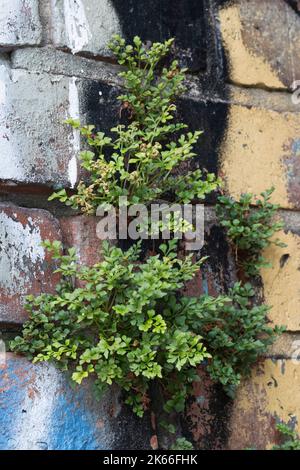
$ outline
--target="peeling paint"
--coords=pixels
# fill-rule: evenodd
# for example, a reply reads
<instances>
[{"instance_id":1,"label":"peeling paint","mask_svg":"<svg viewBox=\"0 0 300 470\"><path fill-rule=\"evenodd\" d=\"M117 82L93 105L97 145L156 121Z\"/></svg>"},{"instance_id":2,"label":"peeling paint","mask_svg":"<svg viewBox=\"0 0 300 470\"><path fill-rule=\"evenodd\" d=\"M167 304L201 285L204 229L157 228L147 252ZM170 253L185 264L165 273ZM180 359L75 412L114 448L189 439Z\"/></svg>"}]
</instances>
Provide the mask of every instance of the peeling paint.
<instances>
[{"instance_id":1,"label":"peeling paint","mask_svg":"<svg viewBox=\"0 0 300 470\"><path fill-rule=\"evenodd\" d=\"M229 442L229 449L244 449L248 447L259 449L271 448L276 441L277 434L275 428L275 424L280 421L293 424L298 434L300 430L297 419L300 415L300 401L299 392L300 380L299 369L300 361L283 359L277 360L268 359L255 367L250 378L244 381L239 388L230 423L231 431Z\"/></svg>"},{"instance_id":2,"label":"peeling paint","mask_svg":"<svg viewBox=\"0 0 300 470\"><path fill-rule=\"evenodd\" d=\"M189 400L186 410L186 419L188 423L188 428L193 437L197 449L210 450L210 449L219 450L225 450L226 442L228 431L227 427L231 410L231 401L224 393L221 388L211 380L204 367L200 366L198 369L200 380L193 385L193 395Z\"/></svg>"},{"instance_id":3,"label":"peeling paint","mask_svg":"<svg viewBox=\"0 0 300 470\"><path fill-rule=\"evenodd\" d=\"M77 148L79 139L69 128L62 123L68 112L69 106L78 114L78 97L75 83L69 88L70 78L50 74L29 72L25 70L9 68L9 63L3 62L0 66L0 74L2 98L7 103L1 105L0 114L0 179L14 181L69 186L70 180L73 184L76 175L75 160L69 166L69 162ZM71 146L69 138L74 142ZM71 103L68 102L71 95Z\"/></svg>"},{"instance_id":4,"label":"peeling paint","mask_svg":"<svg viewBox=\"0 0 300 470\"><path fill-rule=\"evenodd\" d=\"M81 56L108 55L107 44L113 33L121 32L130 41L135 33L150 41L176 35L176 55L195 71L210 69L219 79L208 84L201 76L196 99L185 99L178 102L178 112L191 127L205 129L205 137L196 149L200 165L216 172L220 155L228 190L235 198L245 191L259 192L274 184L276 189L272 199L284 208L299 209L300 129L298 108L289 105L290 97L287 93L278 93L278 89L287 89L297 71L299 20L291 9L286 30L281 0L274 0L271 9L268 0L206 2L213 14L215 5L220 5L220 28L230 67L228 80L247 87L223 87L227 68L221 44L214 44L220 56L214 58L209 45L219 35L209 23L204 2L184 0L178 8L169 0L162 6L159 0L152 3L130 1L130 9L120 0L53 0L42 3L45 42L79 55L75 57L62 51L57 56L55 47L41 47L48 53L28 59L38 48L22 48L18 52L24 59L18 65L4 61L0 63L0 138L1 142L0 179L75 187L78 175L79 132L60 125L64 117L81 118L100 127L110 129L118 116L117 88L113 87L114 69L109 76L97 70L100 61L85 62ZM132 447L137 448L145 425L128 415L122 423L117 420L125 413L117 397L110 396L95 404L85 384L74 392L60 373L47 364L31 365L24 359L13 356L1 370L1 426L0 449L90 449L113 448L121 433L132 439ZM274 441L274 425L276 418L296 424L300 414L298 365L288 361L278 361L274 357L254 369L251 379L240 387L231 421L228 416L232 406L207 377L195 386L195 396L189 407L190 429L199 448L223 448L226 442L229 420L232 430L229 447L242 448L254 446L264 447ZM21 323L25 318L21 304L25 294L51 290L56 284L52 276L53 265L40 245L42 238L60 239L59 225L44 213L34 217L23 209L0 216L0 321ZM270 247L264 255L273 261L273 269L261 271L266 302L273 305L270 318L274 323L287 324L289 330L299 331L300 243L297 234L289 232L279 235L288 248ZM211 261L188 287L188 294L198 296L202 291L214 295L225 290L234 278L233 262L222 232L216 225L210 232L205 250ZM65 246L75 244L81 263L95 262L98 242L93 243L95 220L66 218L61 223ZM21 43L14 33L18 32L18 5L22 3L22 28L33 25L29 6L37 7L38 1L4 0L5 7L15 6L9 31L0 32L0 37L11 35L12 48ZM233 89L238 89L247 99L234 101ZM276 93L253 89L249 87L276 88ZM284 344L286 355L293 352L291 342ZM51 2L51 27L46 24L48 9ZM280 49L277 45L283 33L287 39ZM85 78L81 82L74 78L76 74ZM31 36L39 37L39 27ZM214 101L220 87L222 94ZM280 113L279 101L284 109Z\"/></svg>"},{"instance_id":5,"label":"peeling paint","mask_svg":"<svg viewBox=\"0 0 300 470\"><path fill-rule=\"evenodd\" d=\"M100 401L95 399L92 381L86 380L79 386L72 387L66 374L59 371L47 363L33 364L23 357L8 353L6 364L0 368L0 425L1 429L0 438L0 450L95 450L124 449L138 449L149 448L150 431L150 423L147 418L139 419L123 407L118 415L111 416L110 410L120 406L120 390L111 388L102 397Z\"/></svg>"},{"instance_id":6,"label":"peeling paint","mask_svg":"<svg viewBox=\"0 0 300 470\"><path fill-rule=\"evenodd\" d=\"M25 393L19 407L24 411L17 415L12 428L12 438L16 441L18 450L41 450L41 443L45 443L42 447L48 449L49 435L51 432L51 422L52 414L60 383L58 371L52 366L41 369L41 373L36 376L34 383L33 393ZM33 386L28 384L28 389Z\"/></svg>"},{"instance_id":7,"label":"peeling paint","mask_svg":"<svg viewBox=\"0 0 300 470\"><path fill-rule=\"evenodd\" d=\"M230 4L219 10L219 14L222 37L229 61L230 69L230 78L233 82L246 85L264 85L271 88L285 88L283 84L275 72L264 58L259 56L247 48L243 42L242 33L242 26L240 14L240 7L236 4Z\"/></svg>"},{"instance_id":8,"label":"peeling paint","mask_svg":"<svg viewBox=\"0 0 300 470\"><path fill-rule=\"evenodd\" d=\"M42 240L41 237L40 229L29 216L28 222L25 226L21 223L9 217L2 211L0 215L0 286L7 294L24 293L26 290L28 282L32 276L31 264L39 264L41 269L45 254L44 249L41 245Z\"/></svg>"},{"instance_id":9,"label":"peeling paint","mask_svg":"<svg viewBox=\"0 0 300 470\"><path fill-rule=\"evenodd\" d=\"M94 0L51 0L52 28L52 34L53 40L56 46L69 48L73 54L79 53L84 51L96 55L109 55L110 53L107 47L107 43L111 40L113 34L121 33L121 29L118 17L111 0L104 0L98 1L96 5Z\"/></svg>"},{"instance_id":10,"label":"peeling paint","mask_svg":"<svg viewBox=\"0 0 300 470\"><path fill-rule=\"evenodd\" d=\"M293 137L300 134L300 122L298 113L287 112L283 113L261 108L232 105L229 110L227 131L220 150L222 161L222 170L228 191L232 196L238 198L243 192L252 192L258 195L267 188L274 186L275 190L272 196L272 201L279 204L285 208L293 208L295 202L291 202L288 190L289 182L285 161L289 155L287 150Z\"/></svg>"},{"instance_id":11,"label":"peeling paint","mask_svg":"<svg viewBox=\"0 0 300 470\"><path fill-rule=\"evenodd\" d=\"M247 49L256 56L263 57L264 61L269 65L274 74L287 89L292 90L294 81L299 77L300 71L300 54L298 45L300 40L300 18L288 5L284 0L272 0L272 6L270 9L270 0L255 0L247 1L243 0L240 4L240 14L243 27L242 33L243 43Z\"/></svg>"},{"instance_id":12,"label":"peeling paint","mask_svg":"<svg viewBox=\"0 0 300 470\"><path fill-rule=\"evenodd\" d=\"M77 181L78 169L77 156L80 150L80 131L77 129L73 129L72 135L69 138L71 146L70 150L72 155L68 165L68 175L71 187L73 188ZM79 101L78 92L76 84L76 78L72 77L69 82L69 117L72 117L74 119L79 119Z\"/></svg>"},{"instance_id":13,"label":"peeling paint","mask_svg":"<svg viewBox=\"0 0 300 470\"><path fill-rule=\"evenodd\" d=\"M284 248L272 245L264 251L264 256L273 263L271 268L265 268L261 270L264 287L264 295L266 303L272 306L269 316L272 321L279 325L286 325L288 330L293 331L300 331L300 269L300 237L290 232L286 233L282 232L276 234L276 238L278 238L288 246ZM279 264L282 256L289 254L284 265Z\"/></svg>"},{"instance_id":14,"label":"peeling paint","mask_svg":"<svg viewBox=\"0 0 300 470\"><path fill-rule=\"evenodd\" d=\"M282 159L283 164L285 168L285 172L287 177L288 197L290 203L294 208L300 209L300 139L296 135L294 140L292 137L288 143L284 146L285 154Z\"/></svg>"},{"instance_id":15,"label":"peeling paint","mask_svg":"<svg viewBox=\"0 0 300 470\"><path fill-rule=\"evenodd\" d=\"M6 68L4 65L0 65L0 104L5 106L7 98L6 93L6 79L5 81L6 75L7 73Z\"/></svg>"},{"instance_id":16,"label":"peeling paint","mask_svg":"<svg viewBox=\"0 0 300 470\"><path fill-rule=\"evenodd\" d=\"M58 222L49 212L37 209L28 209L2 203L0 209L0 321L21 324L27 318L27 314L23 306L26 295L31 294L39 294L43 292L53 292L59 280L59 274L52 273L57 267L56 263L41 245L42 240L49 239L50 241L61 240L61 234Z\"/></svg>"}]
</instances>

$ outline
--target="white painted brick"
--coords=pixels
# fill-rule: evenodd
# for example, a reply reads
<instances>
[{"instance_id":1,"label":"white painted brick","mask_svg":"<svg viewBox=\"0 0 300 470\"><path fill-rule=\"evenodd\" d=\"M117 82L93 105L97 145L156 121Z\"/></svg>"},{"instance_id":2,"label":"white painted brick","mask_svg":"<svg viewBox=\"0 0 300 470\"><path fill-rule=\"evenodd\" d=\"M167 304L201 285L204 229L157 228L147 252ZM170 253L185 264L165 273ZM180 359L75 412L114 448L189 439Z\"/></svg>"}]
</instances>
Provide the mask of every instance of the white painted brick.
<instances>
[{"instance_id":1,"label":"white painted brick","mask_svg":"<svg viewBox=\"0 0 300 470\"><path fill-rule=\"evenodd\" d=\"M22 323L27 316L23 307L25 299L28 294L39 294L43 292L53 292L59 279L58 275L52 273L56 266L40 243L46 239L53 241L62 239L58 221L48 211L37 209L28 209L5 203L0 203L0 322L15 323Z\"/></svg>"},{"instance_id":2,"label":"white painted brick","mask_svg":"<svg viewBox=\"0 0 300 470\"><path fill-rule=\"evenodd\" d=\"M40 22L38 8L38 0L1 0L0 5L0 48L11 49L26 45L36 45L40 44L42 35L42 28Z\"/></svg>"},{"instance_id":3,"label":"white painted brick","mask_svg":"<svg viewBox=\"0 0 300 470\"><path fill-rule=\"evenodd\" d=\"M79 102L77 94L77 82L75 78L27 71L18 69L11 69L3 60L0 64L0 155L0 180L8 180L25 183L35 183L51 185L57 185L74 186L77 180L77 162L76 158L79 150L79 136L62 122L69 116L76 118L79 117Z\"/></svg>"},{"instance_id":4,"label":"white painted brick","mask_svg":"<svg viewBox=\"0 0 300 470\"><path fill-rule=\"evenodd\" d=\"M110 0L103 0L96 2L93 0L51 0L52 19L52 39L55 46L70 49L73 53L86 52L96 55L108 55L107 44L114 33L120 33L121 29L119 23L118 17Z\"/></svg>"}]
</instances>

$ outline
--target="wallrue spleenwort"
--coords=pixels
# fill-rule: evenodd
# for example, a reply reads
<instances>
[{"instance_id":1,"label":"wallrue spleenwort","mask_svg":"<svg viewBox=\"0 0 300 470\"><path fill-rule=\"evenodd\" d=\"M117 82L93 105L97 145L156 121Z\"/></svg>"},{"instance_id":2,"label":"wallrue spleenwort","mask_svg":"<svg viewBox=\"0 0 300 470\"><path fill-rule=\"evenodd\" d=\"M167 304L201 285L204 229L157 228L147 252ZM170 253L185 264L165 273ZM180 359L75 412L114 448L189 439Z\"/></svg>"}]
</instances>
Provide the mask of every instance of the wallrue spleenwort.
<instances>
[{"instance_id":1,"label":"wallrue spleenwort","mask_svg":"<svg viewBox=\"0 0 300 470\"><path fill-rule=\"evenodd\" d=\"M188 395L193 392L193 383L199 380L198 366L204 363L212 381L220 383L232 399L242 377L251 373L251 367L283 329L269 325L267 305L255 305L255 291L250 283L236 282L226 294L215 297L206 294L193 297L183 296L182 290L188 281L193 279L207 257L194 261L191 255L179 256L175 230L171 229L174 239L164 240L146 260L141 261L142 249L141 240L126 251L107 242L102 243L102 262L89 266L79 265L74 247L64 252L60 241L44 241L43 245L56 261L61 278L55 292L28 296L25 307L29 320L24 324L22 334L10 342L11 350L26 355L34 362L48 361L71 373L72 379L79 384L90 376L94 379L98 398L114 383L123 391L125 403L140 417L152 407L150 389L154 381L163 393L165 413L184 412ZM121 113L128 110L127 123L112 128L110 136L94 131L94 125L81 126L78 120L69 119L68 123L85 138L90 149L81 152L81 166L89 175L88 182L82 180L70 197L63 188L48 199L57 199L89 215L95 215L100 204L117 206L120 197L126 197L129 208L137 204L150 204L160 200L181 204L187 204L203 200L222 183L216 176L194 168L195 146L202 131L189 132L186 124L176 122L176 100L184 90L184 72L175 60L167 67L160 66L174 40L145 47L139 37L134 37L132 46L116 35L110 46L123 70L120 75L124 81L124 94L119 96ZM237 202L224 197L218 201L225 206L219 219L237 248L251 254L247 261L247 271L255 274L262 249L269 245L269 239L279 227L271 222L276 207L269 202L270 191L264 194L256 212L250 211L251 195ZM168 463L170 456L157 456L156 463ZM180 442L174 450L187 449L187 443ZM155 457L151 455L148 463L153 464Z\"/></svg>"},{"instance_id":2,"label":"wallrue spleenwort","mask_svg":"<svg viewBox=\"0 0 300 470\"><path fill-rule=\"evenodd\" d=\"M270 266L269 262L262 254L264 250L272 244L281 247L287 246L279 240L273 237L275 233L283 229L284 225L282 221L274 221L279 205L270 203L271 196L275 189L273 187L261 193L261 200L250 193L243 193L238 201L228 196L220 196L216 208L217 216L219 217L220 223L226 230L229 239L234 248L236 255L237 266L242 269L248 278L251 277L259 276L261 268ZM255 211L251 208L255 206Z\"/></svg>"},{"instance_id":3,"label":"wallrue spleenwort","mask_svg":"<svg viewBox=\"0 0 300 470\"><path fill-rule=\"evenodd\" d=\"M179 464L198 465L197 455L183 454L148 454L145 458L141 458L134 456L116 456L111 454L103 458L103 464L108 465L126 465L133 469L137 464L162 465L170 464L169 465Z\"/></svg>"}]
</instances>

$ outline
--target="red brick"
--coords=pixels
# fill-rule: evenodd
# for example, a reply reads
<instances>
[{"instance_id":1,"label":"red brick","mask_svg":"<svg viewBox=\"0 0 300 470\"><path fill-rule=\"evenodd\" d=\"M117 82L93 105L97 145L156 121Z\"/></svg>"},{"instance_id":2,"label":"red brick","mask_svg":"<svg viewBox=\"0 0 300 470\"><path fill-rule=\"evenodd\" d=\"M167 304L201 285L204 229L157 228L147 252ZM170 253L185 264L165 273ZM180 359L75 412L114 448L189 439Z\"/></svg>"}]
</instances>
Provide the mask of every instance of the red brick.
<instances>
[{"instance_id":1,"label":"red brick","mask_svg":"<svg viewBox=\"0 0 300 470\"><path fill-rule=\"evenodd\" d=\"M193 279L185 283L185 287L183 291L183 294L189 297L198 297L205 294L215 296L217 295L216 288L212 274L203 270L199 269L196 273Z\"/></svg>"},{"instance_id":2,"label":"red brick","mask_svg":"<svg viewBox=\"0 0 300 470\"><path fill-rule=\"evenodd\" d=\"M91 216L77 215L79 216L64 217L60 219L60 224L62 232L62 236L64 247L75 247L80 264L90 266L100 261L101 261L101 241L97 236L96 232L97 224L101 218Z\"/></svg>"},{"instance_id":3,"label":"red brick","mask_svg":"<svg viewBox=\"0 0 300 470\"><path fill-rule=\"evenodd\" d=\"M8 323L21 323L27 318L23 306L26 295L53 291L58 281L58 275L53 273L55 266L50 256L41 246L41 242L46 239L53 240L61 240L61 234L58 222L50 213L44 210L23 208L10 204L0 204L0 321Z\"/></svg>"}]
</instances>

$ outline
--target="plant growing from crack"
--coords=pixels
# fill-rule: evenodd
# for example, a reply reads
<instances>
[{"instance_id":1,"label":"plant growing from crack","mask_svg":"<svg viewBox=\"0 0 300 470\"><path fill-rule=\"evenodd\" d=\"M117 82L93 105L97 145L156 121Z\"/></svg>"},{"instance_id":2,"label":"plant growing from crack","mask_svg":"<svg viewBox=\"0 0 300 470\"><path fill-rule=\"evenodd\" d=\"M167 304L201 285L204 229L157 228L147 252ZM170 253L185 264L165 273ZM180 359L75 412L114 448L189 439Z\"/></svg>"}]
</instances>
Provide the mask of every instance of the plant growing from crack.
<instances>
[{"instance_id":1,"label":"plant growing from crack","mask_svg":"<svg viewBox=\"0 0 300 470\"><path fill-rule=\"evenodd\" d=\"M267 317L268 307L253 305L254 291L249 284L236 283L227 295L211 296L205 294L191 299L179 293L186 281L191 280L205 259L193 263L190 255L183 259L178 256L176 239L160 244L160 251L145 261L140 262L140 244L136 244L127 251L103 243L104 260L92 266L78 266L74 247L63 255L61 243L45 241L44 246L51 252L58 265L57 271L62 276L55 293L28 297L26 307L29 317L23 328L23 334L10 343L12 350L26 355L35 362L49 361L70 372L73 380L79 384L89 376L94 377L96 389L101 393L114 383L118 384L126 396L125 400L140 417L148 409L151 401L150 388L153 381L158 382L165 397L165 411L183 412L193 382L199 379L196 368L204 362L213 380L221 382L228 394L232 396L241 379L281 330L270 326ZM128 112L129 124L113 127L110 137L98 131L91 125L82 126L77 120L69 119L68 123L81 132L91 150L81 151L81 165L90 177L88 182L80 181L75 193L71 196L63 189L53 194L49 199L56 199L92 216L100 204L117 204L120 196L127 196L128 204L149 203L161 198L169 198L173 201L187 203L195 199L202 200L219 186L220 182L214 175L195 169L182 173L182 163L193 163L194 147L201 132L187 132L185 123L175 123L175 100L183 91L184 70L180 70L175 60L168 68L161 65L172 44L172 40L146 48L138 37L134 38L133 45L128 45L117 35L110 45L119 62L126 69L121 73L126 90L119 98L121 103L120 113ZM250 215L250 198L246 197L237 204L223 196L218 210L222 225L228 229L228 234L241 250L248 251L253 269L258 269L258 251L266 246L275 227L270 225L270 214L275 212L275 206L271 207L266 193L256 217ZM266 227L263 238L260 232L265 223Z\"/></svg>"},{"instance_id":2,"label":"plant growing from crack","mask_svg":"<svg viewBox=\"0 0 300 470\"><path fill-rule=\"evenodd\" d=\"M280 443L272 446L269 450L290 450L288 451L295 450L300 450L300 439L298 434L289 424L282 422L276 424L276 429L280 435ZM257 450L252 447L244 450Z\"/></svg>"}]
</instances>

